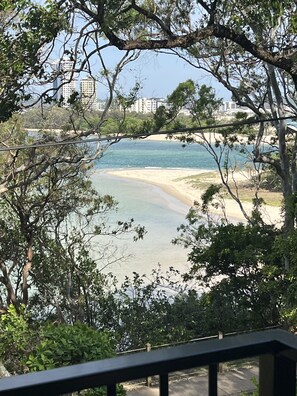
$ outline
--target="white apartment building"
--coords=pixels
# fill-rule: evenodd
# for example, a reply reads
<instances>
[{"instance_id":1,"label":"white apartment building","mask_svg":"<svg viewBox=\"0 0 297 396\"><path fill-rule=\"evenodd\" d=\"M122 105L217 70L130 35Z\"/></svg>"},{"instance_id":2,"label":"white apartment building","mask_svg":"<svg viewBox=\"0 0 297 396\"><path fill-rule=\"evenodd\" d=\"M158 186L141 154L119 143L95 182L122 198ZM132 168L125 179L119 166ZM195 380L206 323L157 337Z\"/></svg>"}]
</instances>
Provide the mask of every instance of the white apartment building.
<instances>
[{"instance_id":1,"label":"white apartment building","mask_svg":"<svg viewBox=\"0 0 297 396\"><path fill-rule=\"evenodd\" d=\"M57 76L53 83L53 87L55 91L54 93L54 97L57 101L63 98L63 102L67 105L67 103L73 93L77 91L77 80L73 71L74 61L64 58L59 62L54 62L53 66L57 74Z\"/></svg>"},{"instance_id":2,"label":"white apartment building","mask_svg":"<svg viewBox=\"0 0 297 396\"><path fill-rule=\"evenodd\" d=\"M162 106L162 105L166 106L166 100L162 98L148 98L144 97L136 100L135 102L129 109L130 112L143 113L145 114L150 113L155 113L158 107Z\"/></svg>"},{"instance_id":3,"label":"white apartment building","mask_svg":"<svg viewBox=\"0 0 297 396\"><path fill-rule=\"evenodd\" d=\"M219 110L220 113L224 113L228 115L233 115L234 113L241 112L251 113L251 110L247 107L243 107L239 105L235 102L231 101L225 101L220 105Z\"/></svg>"},{"instance_id":4,"label":"white apartment building","mask_svg":"<svg viewBox=\"0 0 297 396\"><path fill-rule=\"evenodd\" d=\"M89 77L85 77L81 79L80 84L80 94L82 102L85 107L89 109L95 109L97 100L96 86L96 82L93 78Z\"/></svg>"},{"instance_id":5,"label":"white apartment building","mask_svg":"<svg viewBox=\"0 0 297 396\"><path fill-rule=\"evenodd\" d=\"M162 98L149 98L143 97L137 99L133 105L127 110L132 112L148 114L149 113L155 113L158 107L163 106L167 107L167 103L166 99ZM239 106L236 102L232 101L224 101L220 106L217 113L217 116L231 116L238 112L242 112L251 113L250 109L246 107ZM179 113L187 116L191 115L190 111L186 108L182 108Z\"/></svg>"},{"instance_id":6,"label":"white apartment building","mask_svg":"<svg viewBox=\"0 0 297 396\"><path fill-rule=\"evenodd\" d=\"M240 106L238 106L235 102L231 101L225 101L220 105L219 110L221 112L235 112L239 110Z\"/></svg>"}]
</instances>

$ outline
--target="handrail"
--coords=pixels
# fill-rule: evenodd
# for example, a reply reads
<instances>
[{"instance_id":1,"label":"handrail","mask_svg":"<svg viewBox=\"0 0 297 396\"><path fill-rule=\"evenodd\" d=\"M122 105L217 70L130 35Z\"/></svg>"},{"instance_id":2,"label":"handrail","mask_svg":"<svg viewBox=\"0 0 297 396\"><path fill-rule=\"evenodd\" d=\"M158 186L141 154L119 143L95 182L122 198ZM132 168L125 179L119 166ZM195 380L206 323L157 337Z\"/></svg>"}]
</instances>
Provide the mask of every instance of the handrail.
<instances>
[{"instance_id":1,"label":"handrail","mask_svg":"<svg viewBox=\"0 0 297 396\"><path fill-rule=\"evenodd\" d=\"M256 356L272 357L271 359L282 358L282 367L290 367L290 373L294 373L293 369L295 366L295 381L296 379L297 344L297 337L283 330L277 329L225 338L212 340L202 341L196 344L191 344L157 350L147 353L146 352L97 361L45 371L0 379L0 395L26 395L56 395L104 385L109 386L109 395L115 395L115 384L152 375L160 375L162 379L162 385L165 390L163 394L168 394L168 376L166 388L166 377L169 372L207 365L211 367L222 362ZM269 368L265 360L265 376ZM290 375L290 383L294 381L294 376ZM274 373L276 365L270 371ZM294 393L282 393L288 396ZM210 394L215 395L214 389ZM260 362L260 376L261 374L261 360ZM288 372L288 368L281 370ZM273 395L278 393L264 393ZM279 380L274 383L279 384Z\"/></svg>"},{"instance_id":2,"label":"handrail","mask_svg":"<svg viewBox=\"0 0 297 396\"><path fill-rule=\"evenodd\" d=\"M220 332L217 334L212 335L197 337L199 338L190 339L168 343L154 345L150 343L149 342L151 350L156 349L158 349L166 347L171 347L185 344L194 343L206 340L221 338L220 336ZM241 335L256 332L264 331L266 330L279 329L282 327L279 325L273 325L275 326L270 326L261 328L251 329L240 331L235 331L226 333L222 333L223 338L224 337L228 337L237 335ZM141 347L139 348L131 349L120 351L116 353L117 356L138 352L142 352L147 351L147 347Z\"/></svg>"}]
</instances>

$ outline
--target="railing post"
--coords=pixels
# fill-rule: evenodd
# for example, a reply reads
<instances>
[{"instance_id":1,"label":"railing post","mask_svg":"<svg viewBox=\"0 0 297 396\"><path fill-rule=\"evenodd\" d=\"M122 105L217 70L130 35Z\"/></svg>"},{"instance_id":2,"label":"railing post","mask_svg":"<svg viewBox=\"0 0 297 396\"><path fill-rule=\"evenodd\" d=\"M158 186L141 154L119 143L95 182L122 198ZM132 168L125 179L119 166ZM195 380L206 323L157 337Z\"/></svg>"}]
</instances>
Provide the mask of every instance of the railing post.
<instances>
[{"instance_id":1,"label":"railing post","mask_svg":"<svg viewBox=\"0 0 297 396\"><path fill-rule=\"evenodd\" d=\"M217 389L218 371L218 365L216 364L212 364L208 366L208 395L211 396L217 396L218 394Z\"/></svg>"},{"instance_id":2,"label":"railing post","mask_svg":"<svg viewBox=\"0 0 297 396\"><path fill-rule=\"evenodd\" d=\"M116 384L110 384L112 385L107 385L107 396L116 396Z\"/></svg>"},{"instance_id":3,"label":"railing post","mask_svg":"<svg viewBox=\"0 0 297 396\"><path fill-rule=\"evenodd\" d=\"M259 357L259 396L280 396L284 395L289 396L296 396L296 362L286 357L267 354Z\"/></svg>"},{"instance_id":4,"label":"railing post","mask_svg":"<svg viewBox=\"0 0 297 396\"><path fill-rule=\"evenodd\" d=\"M162 374L164 375L160 375L159 380L160 381L159 386L159 395L162 396L168 396L169 394L168 374Z\"/></svg>"},{"instance_id":5,"label":"railing post","mask_svg":"<svg viewBox=\"0 0 297 396\"><path fill-rule=\"evenodd\" d=\"M224 369L223 363L219 363L218 368L219 373L223 373L223 367ZM224 335L222 331L219 331L218 334L218 339L220 340L224 338Z\"/></svg>"},{"instance_id":6,"label":"railing post","mask_svg":"<svg viewBox=\"0 0 297 396\"><path fill-rule=\"evenodd\" d=\"M151 387L152 382L152 378L153 377L150 376L146 377L146 385L147 387ZM152 344L148 343L146 345L146 351L149 352L151 351L151 345Z\"/></svg>"}]
</instances>

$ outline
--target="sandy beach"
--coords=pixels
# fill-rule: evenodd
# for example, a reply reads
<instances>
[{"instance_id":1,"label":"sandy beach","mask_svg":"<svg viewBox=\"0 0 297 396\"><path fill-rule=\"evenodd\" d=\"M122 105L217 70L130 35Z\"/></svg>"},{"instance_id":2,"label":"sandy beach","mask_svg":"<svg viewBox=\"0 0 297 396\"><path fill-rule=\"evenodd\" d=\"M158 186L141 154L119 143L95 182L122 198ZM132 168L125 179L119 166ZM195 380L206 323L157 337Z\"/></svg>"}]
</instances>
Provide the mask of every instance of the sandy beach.
<instances>
[{"instance_id":1,"label":"sandy beach","mask_svg":"<svg viewBox=\"0 0 297 396\"><path fill-rule=\"evenodd\" d=\"M200 202L201 195L204 191L193 187L191 182L185 178L202 173L207 172L207 170L171 169L146 169L111 170L106 173L119 177L138 180L154 185L158 186L165 191L191 207L195 201ZM226 215L230 218L239 221L245 221L244 217L237 203L231 199L225 199ZM280 208L269 206L264 207L265 215L265 220L273 224L278 224L280 221ZM250 214L252 210L252 204L247 202L243 204L247 213ZM223 214L218 210L213 212L219 215Z\"/></svg>"}]
</instances>

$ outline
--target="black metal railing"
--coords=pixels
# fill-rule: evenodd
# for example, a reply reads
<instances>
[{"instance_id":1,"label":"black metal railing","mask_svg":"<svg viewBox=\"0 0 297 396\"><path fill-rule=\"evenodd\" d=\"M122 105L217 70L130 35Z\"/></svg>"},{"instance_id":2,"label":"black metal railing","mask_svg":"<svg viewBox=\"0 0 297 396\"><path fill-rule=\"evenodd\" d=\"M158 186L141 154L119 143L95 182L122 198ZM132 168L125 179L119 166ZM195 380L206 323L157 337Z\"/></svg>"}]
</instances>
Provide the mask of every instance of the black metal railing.
<instances>
[{"instance_id":1,"label":"black metal railing","mask_svg":"<svg viewBox=\"0 0 297 396\"><path fill-rule=\"evenodd\" d=\"M145 352L50 370L6 378L0 380L0 395L28 395L32 396L37 395L50 396L59 395L84 389L107 385L107 396L116 396L116 384L153 375L159 375L160 381L160 396L169 395L168 374L175 371L204 366L209 366L209 396L217 396L217 365L222 362L259 356L259 391L261 396L296 396L297 337L283 330L277 329L225 338L221 340L211 340L153 351L149 353Z\"/></svg>"}]
</instances>

